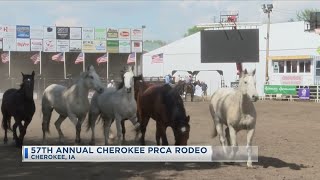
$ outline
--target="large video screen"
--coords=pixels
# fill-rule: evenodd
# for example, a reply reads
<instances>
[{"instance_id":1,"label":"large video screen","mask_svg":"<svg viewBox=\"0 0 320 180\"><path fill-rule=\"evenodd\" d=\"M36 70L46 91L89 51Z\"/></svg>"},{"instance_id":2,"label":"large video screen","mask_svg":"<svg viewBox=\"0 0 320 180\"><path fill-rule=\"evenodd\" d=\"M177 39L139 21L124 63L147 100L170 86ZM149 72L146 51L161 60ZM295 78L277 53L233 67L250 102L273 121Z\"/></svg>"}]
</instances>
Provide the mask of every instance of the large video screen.
<instances>
[{"instance_id":1,"label":"large video screen","mask_svg":"<svg viewBox=\"0 0 320 180\"><path fill-rule=\"evenodd\" d=\"M201 63L223 63L246 62L259 62L259 29L240 29L236 30L205 30L201 31Z\"/></svg>"}]
</instances>

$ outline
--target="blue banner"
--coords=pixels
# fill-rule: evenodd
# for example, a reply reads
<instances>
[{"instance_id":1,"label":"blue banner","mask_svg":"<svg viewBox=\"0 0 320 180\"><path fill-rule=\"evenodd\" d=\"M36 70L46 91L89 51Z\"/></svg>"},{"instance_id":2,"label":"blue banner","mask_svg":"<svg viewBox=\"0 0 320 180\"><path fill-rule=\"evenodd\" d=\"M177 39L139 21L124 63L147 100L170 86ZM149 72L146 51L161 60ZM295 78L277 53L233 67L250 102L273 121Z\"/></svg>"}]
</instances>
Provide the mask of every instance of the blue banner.
<instances>
[{"instance_id":1,"label":"blue banner","mask_svg":"<svg viewBox=\"0 0 320 180\"><path fill-rule=\"evenodd\" d=\"M30 26L18 25L16 27L16 37L19 38L30 38Z\"/></svg>"},{"instance_id":2,"label":"blue banner","mask_svg":"<svg viewBox=\"0 0 320 180\"><path fill-rule=\"evenodd\" d=\"M310 99L310 89L308 88L302 88L300 89L299 89L298 93L299 99Z\"/></svg>"}]
</instances>

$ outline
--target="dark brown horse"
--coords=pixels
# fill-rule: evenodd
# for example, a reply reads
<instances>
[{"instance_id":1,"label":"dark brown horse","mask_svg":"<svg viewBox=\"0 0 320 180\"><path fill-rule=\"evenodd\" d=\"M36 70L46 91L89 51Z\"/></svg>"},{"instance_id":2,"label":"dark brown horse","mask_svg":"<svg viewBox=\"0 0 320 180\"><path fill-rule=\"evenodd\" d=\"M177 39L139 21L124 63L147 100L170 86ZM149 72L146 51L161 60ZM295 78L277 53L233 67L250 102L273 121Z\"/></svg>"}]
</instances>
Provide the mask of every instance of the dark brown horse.
<instances>
[{"instance_id":1,"label":"dark brown horse","mask_svg":"<svg viewBox=\"0 0 320 180\"><path fill-rule=\"evenodd\" d=\"M173 130L175 138L175 145L186 145L189 138L190 127L189 123L190 117L186 115L186 112L184 106L183 101L177 90L169 85L165 84L166 85L155 85L148 88L144 91L138 95L138 100L137 102L138 106L138 110L140 118L140 127L142 135L141 138L141 145L145 145L145 136L146 128L150 118L154 119L156 122L156 137L157 145L160 145L160 137L162 140L162 145L168 145L168 142L166 134L166 130L169 125Z\"/></svg>"},{"instance_id":2,"label":"dark brown horse","mask_svg":"<svg viewBox=\"0 0 320 180\"><path fill-rule=\"evenodd\" d=\"M16 143L16 146L21 147L23 144L24 137L26 133L26 130L29 124L32 120L33 116L35 112L35 105L33 97L34 85L34 78L35 72L33 71L31 75L22 73L22 84L20 85L20 89L8 89L3 95L2 103L1 107L2 115L3 115L2 126L5 131L4 142L6 144L8 140L7 135L7 129L12 130L10 126L11 126L11 117L14 117L15 122L13 126L13 137ZM16 130L19 126L20 134L18 138ZM24 124L21 122L24 121Z\"/></svg>"},{"instance_id":3,"label":"dark brown horse","mask_svg":"<svg viewBox=\"0 0 320 180\"><path fill-rule=\"evenodd\" d=\"M192 103L193 102L194 96L194 89L195 85L190 83L191 84L188 84L183 81L179 81L177 85L175 87L179 93L180 95L184 95L185 97L185 102L187 99L187 94L190 94L191 98Z\"/></svg>"}]
</instances>

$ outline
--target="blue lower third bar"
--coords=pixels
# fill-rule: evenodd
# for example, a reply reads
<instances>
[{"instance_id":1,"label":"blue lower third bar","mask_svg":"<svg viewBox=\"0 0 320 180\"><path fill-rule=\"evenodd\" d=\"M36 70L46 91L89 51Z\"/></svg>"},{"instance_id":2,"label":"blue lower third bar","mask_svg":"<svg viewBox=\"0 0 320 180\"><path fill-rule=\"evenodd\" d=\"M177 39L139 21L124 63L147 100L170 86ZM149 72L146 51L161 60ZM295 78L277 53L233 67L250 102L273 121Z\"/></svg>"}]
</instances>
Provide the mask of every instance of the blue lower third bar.
<instances>
[{"instance_id":1,"label":"blue lower third bar","mask_svg":"<svg viewBox=\"0 0 320 180\"><path fill-rule=\"evenodd\" d=\"M28 159L28 148L23 149L25 150L24 153L24 158L27 159Z\"/></svg>"}]
</instances>

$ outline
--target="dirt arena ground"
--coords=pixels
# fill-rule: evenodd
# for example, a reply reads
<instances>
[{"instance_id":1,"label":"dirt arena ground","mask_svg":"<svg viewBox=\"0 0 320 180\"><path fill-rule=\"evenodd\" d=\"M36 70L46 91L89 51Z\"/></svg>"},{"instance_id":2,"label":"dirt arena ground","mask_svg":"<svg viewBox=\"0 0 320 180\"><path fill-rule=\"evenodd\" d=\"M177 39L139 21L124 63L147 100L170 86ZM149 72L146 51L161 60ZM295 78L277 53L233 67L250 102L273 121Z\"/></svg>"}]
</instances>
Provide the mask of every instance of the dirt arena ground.
<instances>
[{"instance_id":1,"label":"dirt arena ground","mask_svg":"<svg viewBox=\"0 0 320 180\"><path fill-rule=\"evenodd\" d=\"M320 179L320 152L319 148L320 140L320 104L299 102L259 101L255 103L258 114L257 126L253 144L259 146L259 162L254 164L258 169L247 169L245 163L240 163L233 165L228 165L220 163L171 163L166 165L165 163L21 163L21 150L16 148L12 141L12 133L9 134L9 144L5 145L1 142L0 145L0 179L30 179L34 180L39 179L51 180L62 179L77 179L79 180L104 179L189 179L264 179L272 180L273 179ZM186 102L187 113L191 116L191 130L189 142L190 145L219 145L218 138L211 139L212 121L208 109L208 102ZM41 143L42 136L40 114L38 109L31 124L28 129L25 141L25 145L36 145ZM75 128L68 118L62 125L66 138L68 144L73 144L75 136ZM151 120L147 129L146 143L150 145L155 145L155 123ZM53 124L57 117L55 113L50 127L51 131L49 142L51 144L57 144L58 136L55 128ZM127 144L136 144L133 140L133 127L128 120L126 123L127 131ZM97 130L97 145L103 145L102 124L96 126ZM88 144L91 133L85 131L83 126L81 136L84 144ZM238 133L238 141L239 145L245 145L246 141L246 131ZM173 143L172 131L168 129L169 139L169 144ZM3 141L3 130L1 130L0 141ZM115 128L113 124L113 132L115 132Z\"/></svg>"}]
</instances>

